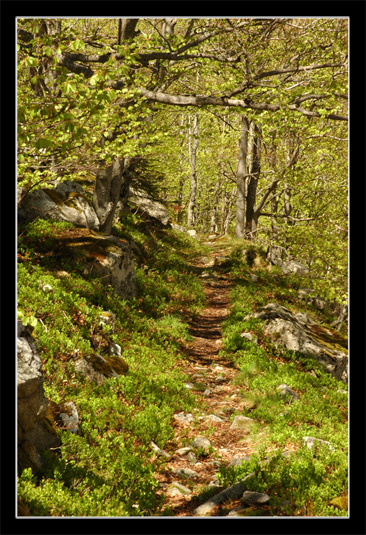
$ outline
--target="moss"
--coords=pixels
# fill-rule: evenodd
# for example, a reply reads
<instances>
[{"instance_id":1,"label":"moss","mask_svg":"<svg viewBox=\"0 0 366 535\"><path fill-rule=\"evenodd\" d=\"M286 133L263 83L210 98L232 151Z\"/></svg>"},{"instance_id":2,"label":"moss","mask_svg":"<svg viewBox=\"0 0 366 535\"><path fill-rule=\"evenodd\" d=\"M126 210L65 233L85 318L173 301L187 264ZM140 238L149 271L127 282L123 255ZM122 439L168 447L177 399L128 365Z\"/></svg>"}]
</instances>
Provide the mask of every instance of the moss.
<instances>
[{"instance_id":1,"label":"moss","mask_svg":"<svg viewBox=\"0 0 366 535\"><path fill-rule=\"evenodd\" d=\"M327 347L333 351L339 351L348 354L348 342L347 338L337 331L332 331L329 327L325 328L319 325L315 325L310 327L312 332L312 336L319 342Z\"/></svg>"},{"instance_id":2,"label":"moss","mask_svg":"<svg viewBox=\"0 0 366 535\"><path fill-rule=\"evenodd\" d=\"M95 370L107 377L110 377L116 375L126 375L128 371L129 367L127 363L123 358L119 357L103 357L99 355L95 354L88 357L93 366Z\"/></svg>"},{"instance_id":3,"label":"moss","mask_svg":"<svg viewBox=\"0 0 366 535\"><path fill-rule=\"evenodd\" d=\"M348 510L348 496L341 496L334 498L330 503L330 505L332 505L337 508L340 509Z\"/></svg>"},{"instance_id":4,"label":"moss","mask_svg":"<svg viewBox=\"0 0 366 535\"><path fill-rule=\"evenodd\" d=\"M266 509L260 509L253 507L249 507L244 509L239 510L236 514L239 516L271 516L271 514L270 510Z\"/></svg>"},{"instance_id":5,"label":"moss","mask_svg":"<svg viewBox=\"0 0 366 535\"><path fill-rule=\"evenodd\" d=\"M62 196L54 190L45 188L43 190L51 199L51 200L57 204L62 204L64 201Z\"/></svg>"}]
</instances>

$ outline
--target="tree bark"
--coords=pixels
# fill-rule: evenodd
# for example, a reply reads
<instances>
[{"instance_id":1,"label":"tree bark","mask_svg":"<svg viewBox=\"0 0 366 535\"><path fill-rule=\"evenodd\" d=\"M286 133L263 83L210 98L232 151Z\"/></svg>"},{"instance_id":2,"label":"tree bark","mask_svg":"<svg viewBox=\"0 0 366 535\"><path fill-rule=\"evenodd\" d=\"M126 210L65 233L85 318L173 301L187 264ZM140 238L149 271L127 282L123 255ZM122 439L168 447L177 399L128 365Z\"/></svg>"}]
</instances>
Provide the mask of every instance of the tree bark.
<instances>
[{"instance_id":1,"label":"tree bark","mask_svg":"<svg viewBox=\"0 0 366 535\"><path fill-rule=\"evenodd\" d=\"M260 173L261 144L260 133L261 135L261 130L259 126L252 123L250 128L251 132L250 154L251 160L249 170L249 181L247 191L247 195L245 233L245 238L249 240L254 240L255 238L257 223L259 216L259 211L255 209L257 187Z\"/></svg>"},{"instance_id":2,"label":"tree bark","mask_svg":"<svg viewBox=\"0 0 366 535\"><path fill-rule=\"evenodd\" d=\"M194 114L192 127L190 131L190 164L191 168L190 183L190 195L188 209L188 216L187 223L188 227L194 227L196 220L196 205L197 183L196 162L196 158L198 147L198 114Z\"/></svg>"},{"instance_id":3,"label":"tree bark","mask_svg":"<svg viewBox=\"0 0 366 535\"><path fill-rule=\"evenodd\" d=\"M140 19L121 19L121 26L119 29L119 34L118 38L120 42L120 43L128 39L132 39L137 35L136 26L139 20Z\"/></svg>"},{"instance_id":4,"label":"tree bark","mask_svg":"<svg viewBox=\"0 0 366 535\"><path fill-rule=\"evenodd\" d=\"M99 168L96 177L95 187L93 197L93 205L100 222L100 231L109 234L111 233L113 221L117 204L120 198L121 190L128 188L128 182L127 171L130 164L130 157L123 160L116 158L114 162L106 168Z\"/></svg>"},{"instance_id":5,"label":"tree bark","mask_svg":"<svg viewBox=\"0 0 366 535\"><path fill-rule=\"evenodd\" d=\"M244 238L245 232L245 215L246 193L246 183L247 171L246 167L249 123L247 117L243 115L241 121L241 135L239 143L239 154L237 172L237 201L236 222L235 235L239 238Z\"/></svg>"}]
</instances>

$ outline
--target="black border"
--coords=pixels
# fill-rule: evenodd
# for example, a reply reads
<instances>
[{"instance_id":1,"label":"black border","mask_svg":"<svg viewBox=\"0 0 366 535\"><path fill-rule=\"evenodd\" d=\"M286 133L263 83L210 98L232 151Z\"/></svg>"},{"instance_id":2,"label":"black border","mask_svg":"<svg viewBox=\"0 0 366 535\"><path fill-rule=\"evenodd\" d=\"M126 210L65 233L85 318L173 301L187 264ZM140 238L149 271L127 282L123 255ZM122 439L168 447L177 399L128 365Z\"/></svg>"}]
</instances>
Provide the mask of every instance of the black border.
<instances>
[{"instance_id":1,"label":"black border","mask_svg":"<svg viewBox=\"0 0 366 535\"><path fill-rule=\"evenodd\" d=\"M2 176L1 244L6 252L6 268L2 262L5 286L10 286L12 280L15 296L15 279L13 275L16 255L16 237L9 222L10 206L14 207L15 222L15 181L15 20L17 16L59 16L118 17L138 16L164 17L169 16L192 17L300 16L350 17L350 69L350 224L350 355L350 435L351 442L350 457L351 510L349 518L269 518L264 519L188 518L69 518L61 519L53 518L37 519L15 518L15 486L14 477L15 455L15 407L11 407L15 394L15 365L7 342L7 352L2 351L1 368L1 429L2 433L1 448L2 475L1 480L1 534L55 533L68 534L84 532L109 534L120 533L251 533L259 534L288 533L366 535L365 504L365 343L365 168L365 13L365 1L299 2L210 2L209 6L201 2L190 3L156 2L95 2L53 2L37 1L27 2L7 1L0 2L1 36L1 81L0 86L3 117L1 122ZM2 343L13 332L15 338L15 306L6 298Z\"/></svg>"}]
</instances>

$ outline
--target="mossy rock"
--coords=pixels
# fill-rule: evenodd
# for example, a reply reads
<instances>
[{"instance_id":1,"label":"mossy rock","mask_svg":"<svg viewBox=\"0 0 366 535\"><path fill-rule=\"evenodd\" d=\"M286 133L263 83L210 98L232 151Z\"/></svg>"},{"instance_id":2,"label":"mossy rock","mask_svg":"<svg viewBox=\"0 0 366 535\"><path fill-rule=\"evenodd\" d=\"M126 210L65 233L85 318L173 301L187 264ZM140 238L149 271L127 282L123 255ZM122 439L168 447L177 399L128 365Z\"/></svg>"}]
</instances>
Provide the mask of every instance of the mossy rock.
<instances>
[{"instance_id":1,"label":"mossy rock","mask_svg":"<svg viewBox=\"0 0 366 535\"><path fill-rule=\"evenodd\" d=\"M254 516L271 516L271 513L269 509L264 509L253 507L246 507L248 508L241 509L236 512L237 517L238 516L247 516L245 517Z\"/></svg>"},{"instance_id":2,"label":"mossy rock","mask_svg":"<svg viewBox=\"0 0 366 535\"><path fill-rule=\"evenodd\" d=\"M75 362L75 370L91 382L97 382L98 384L102 384L106 378L124 376L128 373L129 367L128 363L121 357L114 356L108 357L99 355L95 353Z\"/></svg>"},{"instance_id":3,"label":"mossy rock","mask_svg":"<svg viewBox=\"0 0 366 535\"><path fill-rule=\"evenodd\" d=\"M343 335L339 332L329 327L326 328L322 326L318 325L310 326L311 331L314 338L323 345L324 345L333 351L340 351L348 355L348 339Z\"/></svg>"},{"instance_id":4,"label":"mossy rock","mask_svg":"<svg viewBox=\"0 0 366 535\"><path fill-rule=\"evenodd\" d=\"M334 498L330 503L330 505L332 505L337 508L341 510L348 510L348 496L341 496Z\"/></svg>"}]
</instances>

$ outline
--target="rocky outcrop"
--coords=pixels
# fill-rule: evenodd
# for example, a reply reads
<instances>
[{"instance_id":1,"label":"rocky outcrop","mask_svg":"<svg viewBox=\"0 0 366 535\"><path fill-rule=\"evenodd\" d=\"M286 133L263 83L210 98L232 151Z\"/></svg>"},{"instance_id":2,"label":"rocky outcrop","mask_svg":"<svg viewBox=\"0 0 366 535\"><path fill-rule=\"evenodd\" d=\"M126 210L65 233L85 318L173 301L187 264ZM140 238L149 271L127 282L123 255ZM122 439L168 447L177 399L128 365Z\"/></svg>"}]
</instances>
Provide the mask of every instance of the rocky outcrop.
<instances>
[{"instance_id":1,"label":"rocky outcrop","mask_svg":"<svg viewBox=\"0 0 366 535\"><path fill-rule=\"evenodd\" d=\"M20 224L33 221L39 218L60 221L67 221L77 226L98 230L100 226L99 220L95 211L87 199L83 189L77 182L66 181L59 184L53 189L48 189L44 188L35 190L28 193L24 190L18 192L21 199L18 205L18 218Z\"/></svg>"},{"instance_id":2,"label":"rocky outcrop","mask_svg":"<svg viewBox=\"0 0 366 535\"><path fill-rule=\"evenodd\" d=\"M131 205L136 207L141 212L146 214L150 217L159 221L164 225L167 225L169 221L169 212L167 208L160 202L155 200L145 192L141 190L137 190L130 187L129 196L128 200Z\"/></svg>"},{"instance_id":3,"label":"rocky outcrop","mask_svg":"<svg viewBox=\"0 0 366 535\"><path fill-rule=\"evenodd\" d=\"M85 242L81 241L78 247L78 253L85 267L84 273L86 274L98 277L104 284L108 284L112 286L116 294L123 298L133 297L137 295L137 284L134 266L134 257L131 243L127 241L111 235L104 235L100 233L90 233Z\"/></svg>"},{"instance_id":4,"label":"rocky outcrop","mask_svg":"<svg viewBox=\"0 0 366 535\"><path fill-rule=\"evenodd\" d=\"M348 377L348 356L347 341L340 333L316 324L304 313L293 314L291 311L284 307L274 303L270 303L250 316L259 319L266 320L264 331L275 345L313 357L319 363L334 377L347 383Z\"/></svg>"},{"instance_id":5,"label":"rocky outcrop","mask_svg":"<svg viewBox=\"0 0 366 535\"><path fill-rule=\"evenodd\" d=\"M107 340L107 344L99 343L98 336L98 331L105 343L106 338L101 329L105 325L109 325L113 334L116 320L116 315L109 311L103 311L99 317L99 323L93 338L97 339L91 342L94 347L96 343L100 351L105 351L105 355L94 353L76 361L75 364L75 369L80 375L84 377L90 382L95 382L99 384L104 383L105 379L109 377L117 377L127 374L129 367L127 363L122 357L122 351L121 346L113 342Z\"/></svg>"},{"instance_id":6,"label":"rocky outcrop","mask_svg":"<svg viewBox=\"0 0 366 535\"><path fill-rule=\"evenodd\" d=\"M30 467L35 474L39 470L43 462L42 455L45 450L59 445L59 439L57 433L49 423L46 417L49 406L49 402L44 395L41 361L31 333L31 328L18 321L17 353L17 390L18 432L17 436L18 444L18 467L20 472L24 469Z\"/></svg>"},{"instance_id":7,"label":"rocky outcrop","mask_svg":"<svg viewBox=\"0 0 366 535\"><path fill-rule=\"evenodd\" d=\"M129 367L127 363L123 358L114 356L110 357L94 354L93 354L76 361L75 366L75 370L81 375L91 382L96 382L97 384L101 384L109 377L118 377L121 375L126 375L128 371Z\"/></svg>"},{"instance_id":8,"label":"rocky outcrop","mask_svg":"<svg viewBox=\"0 0 366 535\"><path fill-rule=\"evenodd\" d=\"M268 250L267 256L269 261L281 269L283 273L287 275L292 273L297 275L304 276L309 273L309 269L305 264L291 256L288 256L284 248L279 246L270 246Z\"/></svg>"},{"instance_id":9,"label":"rocky outcrop","mask_svg":"<svg viewBox=\"0 0 366 535\"><path fill-rule=\"evenodd\" d=\"M111 286L116 294L123 298L133 297L137 295L137 284L134 265L134 256L131 243L130 242L111 235L107 235L87 229L74 229L71 234L66 232L59 236L59 240L55 249L55 254L68 258L71 264L76 264L83 268L84 275L98 278L103 284Z\"/></svg>"}]
</instances>

